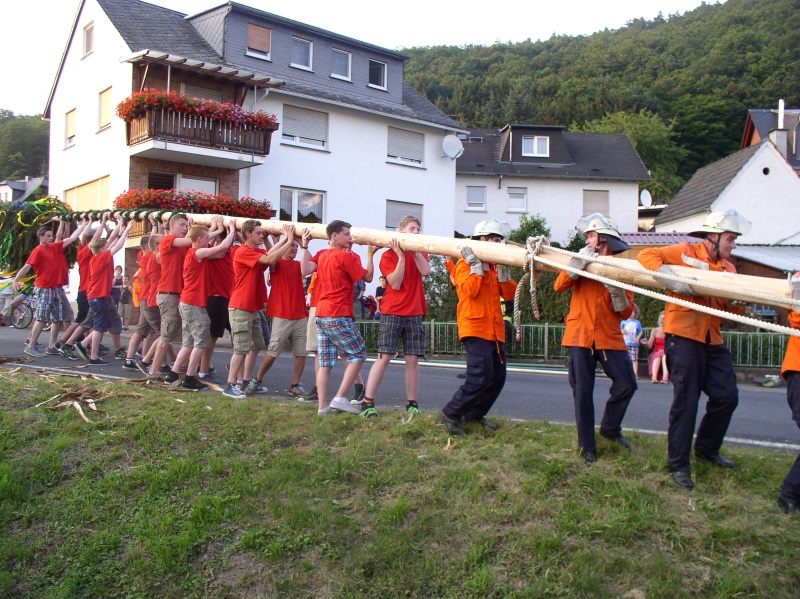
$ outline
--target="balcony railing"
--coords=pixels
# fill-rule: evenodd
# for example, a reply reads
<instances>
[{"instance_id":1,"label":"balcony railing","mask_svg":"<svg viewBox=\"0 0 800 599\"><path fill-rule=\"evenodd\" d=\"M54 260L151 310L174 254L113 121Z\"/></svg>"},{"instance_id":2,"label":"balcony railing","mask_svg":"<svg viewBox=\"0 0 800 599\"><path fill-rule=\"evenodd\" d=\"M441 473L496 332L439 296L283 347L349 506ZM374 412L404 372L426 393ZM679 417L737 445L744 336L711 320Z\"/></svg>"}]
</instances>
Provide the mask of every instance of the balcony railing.
<instances>
[{"instance_id":1,"label":"balcony railing","mask_svg":"<svg viewBox=\"0 0 800 599\"><path fill-rule=\"evenodd\" d=\"M127 123L128 145L132 146L150 140L161 140L196 146L265 156L269 154L272 133L276 129L258 129L244 125L239 125L215 119L176 112L170 112L160 109L151 109L141 116Z\"/></svg>"}]
</instances>

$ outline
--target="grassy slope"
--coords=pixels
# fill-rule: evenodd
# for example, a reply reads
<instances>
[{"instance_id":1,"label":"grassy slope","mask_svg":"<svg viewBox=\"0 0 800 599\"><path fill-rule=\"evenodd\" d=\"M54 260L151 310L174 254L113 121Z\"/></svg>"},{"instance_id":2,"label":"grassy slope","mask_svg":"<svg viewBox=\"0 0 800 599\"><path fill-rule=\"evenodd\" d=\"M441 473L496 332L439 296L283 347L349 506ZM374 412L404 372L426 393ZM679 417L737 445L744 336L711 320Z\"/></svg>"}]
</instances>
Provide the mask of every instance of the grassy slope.
<instances>
[{"instance_id":1,"label":"grassy slope","mask_svg":"<svg viewBox=\"0 0 800 599\"><path fill-rule=\"evenodd\" d=\"M630 456L600 440L601 461L589 469L576 459L574 430L538 422L504 423L496 435L477 430L448 449L446 435L429 414L403 425L397 412L373 422L347 415L318 418L311 407L276 399L233 401L213 393L177 395L147 390L143 399L113 398L101 404L111 415L104 423L87 425L74 410L47 411L33 406L57 393L60 383L78 384L75 379L48 380L21 373L6 375L0 393L0 595L45 597L134 596L426 597L499 596L604 596L655 597L756 595L791 598L800 595L800 564L796 551L800 518L781 515L773 501L793 456L764 451L730 449L742 467L729 473L701 465L697 472L698 488L690 494L673 487L665 472L665 440L632 436L634 451ZM135 390L132 386L97 383L98 387L119 392Z\"/></svg>"}]
</instances>

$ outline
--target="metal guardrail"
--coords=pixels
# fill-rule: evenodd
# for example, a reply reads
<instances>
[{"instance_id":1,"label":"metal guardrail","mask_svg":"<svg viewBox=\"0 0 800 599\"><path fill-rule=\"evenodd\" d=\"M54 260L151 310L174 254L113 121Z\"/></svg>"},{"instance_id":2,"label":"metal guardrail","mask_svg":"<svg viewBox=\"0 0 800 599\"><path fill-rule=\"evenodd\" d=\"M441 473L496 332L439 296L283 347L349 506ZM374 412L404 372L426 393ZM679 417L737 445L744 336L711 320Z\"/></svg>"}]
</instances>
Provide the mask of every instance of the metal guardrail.
<instances>
[{"instance_id":1,"label":"metal guardrail","mask_svg":"<svg viewBox=\"0 0 800 599\"><path fill-rule=\"evenodd\" d=\"M723 337L732 354L735 366L747 367L780 368L786 350L787 336L775 333L723 331ZM565 325L542 324L522 324L521 338L519 342L513 339L507 343L506 353L509 359L556 361L566 361L568 356L566 349L561 346ZM457 324L453 322L439 322L431 320L424 323L426 330L426 350L428 355L441 355L464 356L466 352L458 338ZM365 340L370 353L376 353L379 325L379 321L359 321L358 325ZM640 354L640 362L647 362L648 351L643 345ZM644 329L643 338L649 338L651 329Z\"/></svg>"}]
</instances>

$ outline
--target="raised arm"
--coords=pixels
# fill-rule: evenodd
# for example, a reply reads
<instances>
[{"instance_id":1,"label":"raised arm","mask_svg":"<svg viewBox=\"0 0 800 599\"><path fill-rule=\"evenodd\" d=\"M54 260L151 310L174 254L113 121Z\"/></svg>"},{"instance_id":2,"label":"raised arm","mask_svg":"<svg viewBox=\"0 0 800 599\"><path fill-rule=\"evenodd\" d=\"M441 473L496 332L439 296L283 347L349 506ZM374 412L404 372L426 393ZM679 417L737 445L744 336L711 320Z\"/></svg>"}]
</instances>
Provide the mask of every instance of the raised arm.
<instances>
[{"instance_id":1,"label":"raised arm","mask_svg":"<svg viewBox=\"0 0 800 599\"><path fill-rule=\"evenodd\" d=\"M125 246L128 234L134 223L134 221L130 220L119 235L117 239L111 245L109 249L112 255L116 253ZM114 230L120 229L122 225L120 225Z\"/></svg>"},{"instance_id":2,"label":"raised arm","mask_svg":"<svg viewBox=\"0 0 800 599\"><path fill-rule=\"evenodd\" d=\"M307 228L303 233L300 246L301 258L301 272L304 277L312 274L317 270L317 264L311 261L311 256L309 248L309 244L311 240L311 233Z\"/></svg>"},{"instance_id":3,"label":"raised arm","mask_svg":"<svg viewBox=\"0 0 800 599\"><path fill-rule=\"evenodd\" d=\"M225 254L230 248L235 237L235 220L232 218L228 225L226 238L216 246L198 249L196 253L196 257L198 261L202 261L204 259L212 259Z\"/></svg>"},{"instance_id":4,"label":"raised arm","mask_svg":"<svg viewBox=\"0 0 800 599\"><path fill-rule=\"evenodd\" d=\"M85 221L80 224L72 234L63 241L63 246L66 248L74 242L81 236L83 232L89 225L89 221Z\"/></svg>"},{"instance_id":5,"label":"raised arm","mask_svg":"<svg viewBox=\"0 0 800 599\"><path fill-rule=\"evenodd\" d=\"M405 269L405 255L401 248L398 239L393 238L390 243L390 251L394 251L397 257L397 263L393 272L386 275L386 279L389 286L395 291L400 290L404 279Z\"/></svg>"},{"instance_id":6,"label":"raised arm","mask_svg":"<svg viewBox=\"0 0 800 599\"><path fill-rule=\"evenodd\" d=\"M294 233L295 229L294 225L287 224L282 227L284 237L268 251L269 252L259 259L259 263L272 267L278 260L282 258L291 246L291 241L294 240Z\"/></svg>"}]
</instances>

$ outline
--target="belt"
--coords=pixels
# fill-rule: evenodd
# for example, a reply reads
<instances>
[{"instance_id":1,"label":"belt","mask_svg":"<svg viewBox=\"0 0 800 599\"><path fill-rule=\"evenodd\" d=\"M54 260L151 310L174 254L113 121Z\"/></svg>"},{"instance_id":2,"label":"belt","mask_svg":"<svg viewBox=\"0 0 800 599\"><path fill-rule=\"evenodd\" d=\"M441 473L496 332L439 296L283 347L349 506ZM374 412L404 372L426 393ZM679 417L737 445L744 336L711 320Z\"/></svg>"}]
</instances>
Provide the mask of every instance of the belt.
<instances>
[{"instance_id":1,"label":"belt","mask_svg":"<svg viewBox=\"0 0 800 599\"><path fill-rule=\"evenodd\" d=\"M160 292L160 291L156 293L168 295L174 295L179 296L182 294L179 292Z\"/></svg>"}]
</instances>

